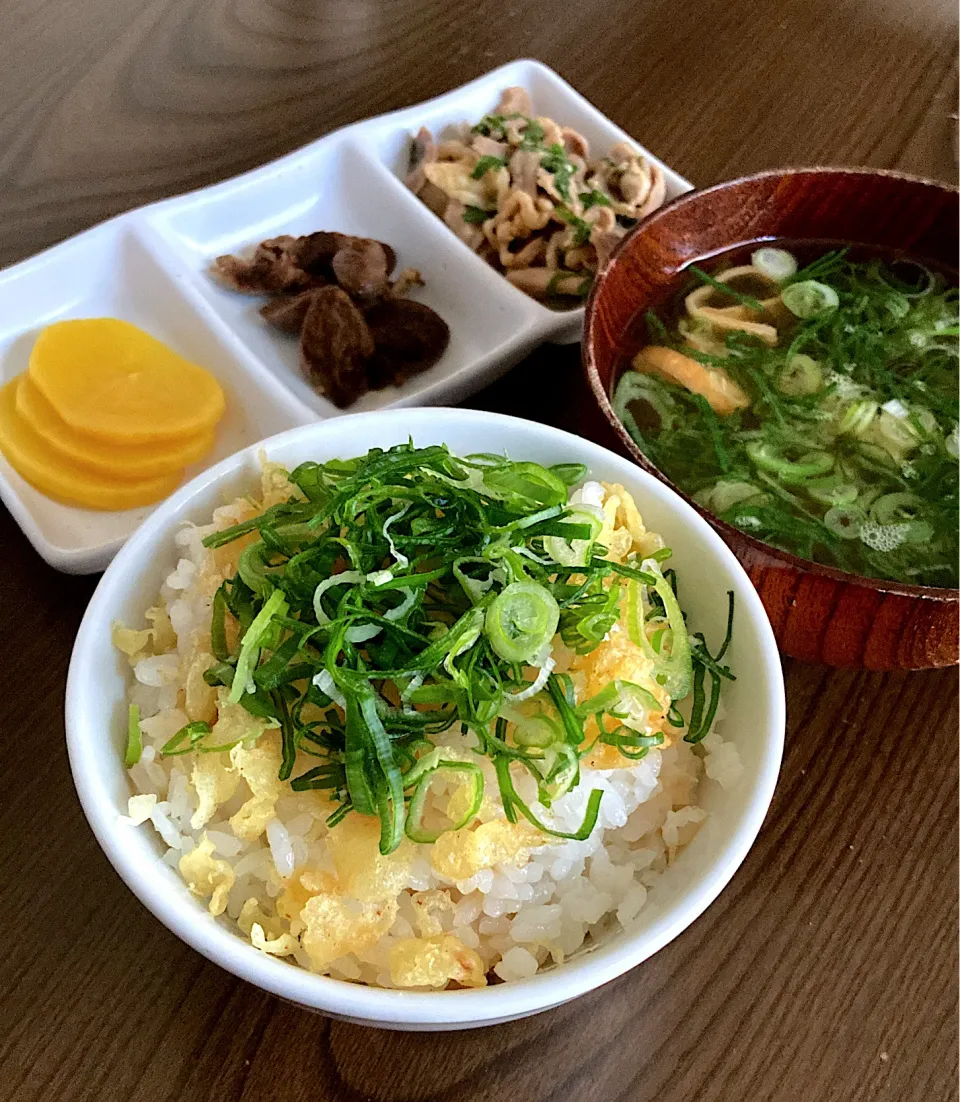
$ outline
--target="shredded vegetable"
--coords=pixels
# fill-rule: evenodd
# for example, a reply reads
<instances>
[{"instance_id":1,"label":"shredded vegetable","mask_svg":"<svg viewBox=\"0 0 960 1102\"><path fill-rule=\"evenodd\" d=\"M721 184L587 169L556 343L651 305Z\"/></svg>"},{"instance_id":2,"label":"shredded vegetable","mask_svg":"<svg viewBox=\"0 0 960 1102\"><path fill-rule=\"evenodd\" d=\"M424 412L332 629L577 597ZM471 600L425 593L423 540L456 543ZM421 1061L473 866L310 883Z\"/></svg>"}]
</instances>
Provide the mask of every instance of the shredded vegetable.
<instances>
[{"instance_id":1,"label":"shredded vegetable","mask_svg":"<svg viewBox=\"0 0 960 1102\"><path fill-rule=\"evenodd\" d=\"M128 769L139 762L142 752L142 737L140 727L140 711L138 705L130 704L128 710L128 723L126 747L124 757L124 764Z\"/></svg>"},{"instance_id":2,"label":"shredded vegetable","mask_svg":"<svg viewBox=\"0 0 960 1102\"><path fill-rule=\"evenodd\" d=\"M634 761L665 739L649 722L667 707L643 687L620 681L578 706L569 675L556 673L551 650L556 635L580 655L597 648L620 617L625 596L636 614L629 631L651 657L676 723L675 703L693 691L688 737L701 736L716 707L713 694L700 701L706 676L717 682L731 674L688 634L670 571L661 567L667 548L643 561L612 562L600 542L601 510L568 503L569 491L586 473L578 464L543 466L487 454L455 459L444 446L417 448L411 443L348 460L302 464L288 476L297 492L257 517L205 538L208 548L246 538L237 574L223 583L213 602L211 640L216 661L204 674L207 684L228 686L230 700L281 729L281 776L297 791L324 790L333 802L331 826L352 812L379 817L381 852L390 853L405 836L424 843L472 821L483 797L483 773L478 763L455 760L432 740L455 723L476 739L475 754L491 760L505 814L513 822L519 815L550 836L585 839L597 824L602 791L589 792L580 828L561 832L550 822L550 805L580 783L580 761L598 739ZM164 755L227 750L211 743L211 726L194 721L176 733L161 749ZM438 822L429 793L442 778L462 791L450 822ZM541 810L518 793L517 778L524 772L534 779Z\"/></svg>"}]
</instances>

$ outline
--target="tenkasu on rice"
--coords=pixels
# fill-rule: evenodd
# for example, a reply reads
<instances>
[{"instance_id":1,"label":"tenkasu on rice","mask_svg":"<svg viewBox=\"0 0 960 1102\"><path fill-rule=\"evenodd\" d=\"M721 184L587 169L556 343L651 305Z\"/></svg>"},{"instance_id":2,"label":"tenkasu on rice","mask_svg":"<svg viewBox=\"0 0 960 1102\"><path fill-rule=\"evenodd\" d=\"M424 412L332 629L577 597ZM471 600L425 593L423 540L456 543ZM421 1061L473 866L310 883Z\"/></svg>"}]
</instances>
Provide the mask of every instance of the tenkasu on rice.
<instances>
[{"instance_id":1,"label":"tenkasu on rice","mask_svg":"<svg viewBox=\"0 0 960 1102\"><path fill-rule=\"evenodd\" d=\"M128 700L140 709L141 759L130 768L129 828L151 824L165 845L162 861L179 871L190 891L205 901L211 913L259 950L335 978L380 986L437 989L523 979L633 924L656 897L658 877L707 818L697 799L700 785L736 786L741 770L736 748L713 729L695 749L663 724L664 742L635 763L600 742L581 762L581 782L546 808L537 802L537 784L527 775L515 777L516 790L544 824L571 833L582 823L590 791L603 790L598 821L584 841L547 837L526 820L507 821L491 760L474 752L475 738L454 726L433 738L447 760L474 762L484 774L484 797L473 822L428 844L405 839L386 856L378 848L379 820L353 812L331 829L325 821L335 806L324 791L295 791L277 776L282 743L275 722L253 716L201 677L211 660L211 602L223 579L234 574L243 539L213 550L203 547L203 537L256 515L294 492L281 468L266 464L259 499L241 498L216 510L209 527L186 526L175 536L180 558L164 582L144 629L115 626L115 642L129 659L133 680ZM556 635L551 652L558 672L569 672L579 703L616 678L642 686L665 705L671 703L622 621L588 654L575 654ZM652 554L664 543L644 526L636 505L622 486L587 482L570 500L601 507L605 518L601 541L616 562L633 552ZM238 743L227 752L163 756L159 750L185 725L200 719L211 723L211 744ZM442 823L463 795L460 779L440 775L430 789L423 821Z\"/></svg>"}]
</instances>

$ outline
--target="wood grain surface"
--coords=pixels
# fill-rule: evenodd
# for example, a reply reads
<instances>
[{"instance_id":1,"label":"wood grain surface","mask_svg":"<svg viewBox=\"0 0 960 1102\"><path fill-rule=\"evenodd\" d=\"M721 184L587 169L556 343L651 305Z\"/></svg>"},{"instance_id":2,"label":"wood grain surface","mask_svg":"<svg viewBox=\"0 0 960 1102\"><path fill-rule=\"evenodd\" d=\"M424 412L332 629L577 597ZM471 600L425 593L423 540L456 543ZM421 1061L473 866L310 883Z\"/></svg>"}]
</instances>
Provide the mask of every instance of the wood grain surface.
<instances>
[{"instance_id":1,"label":"wood grain surface","mask_svg":"<svg viewBox=\"0 0 960 1102\"><path fill-rule=\"evenodd\" d=\"M880 675L786 663L790 725L783 773L766 827L733 883L695 925L639 969L573 1004L520 1023L447 1035L391 1034L324 1020L266 996L202 960L145 912L112 872L83 819L70 779L63 742L62 697L72 639L96 579L69 578L44 567L5 512L0 519L0 896L4 934L0 964L0 1100L95 1102L501 1102L716 1102L939 1102L957 1097L957 681L955 671ZM560 71L609 115L698 184L786 163L864 163L955 180L956 8L949 0L654 0L451 5L435 0L0 0L5 60L0 72L0 263L12 262L123 209L244 170L349 121L426 98L515 56L536 55ZM543 349L472 403L579 429L584 402L576 349Z\"/></svg>"}]
</instances>

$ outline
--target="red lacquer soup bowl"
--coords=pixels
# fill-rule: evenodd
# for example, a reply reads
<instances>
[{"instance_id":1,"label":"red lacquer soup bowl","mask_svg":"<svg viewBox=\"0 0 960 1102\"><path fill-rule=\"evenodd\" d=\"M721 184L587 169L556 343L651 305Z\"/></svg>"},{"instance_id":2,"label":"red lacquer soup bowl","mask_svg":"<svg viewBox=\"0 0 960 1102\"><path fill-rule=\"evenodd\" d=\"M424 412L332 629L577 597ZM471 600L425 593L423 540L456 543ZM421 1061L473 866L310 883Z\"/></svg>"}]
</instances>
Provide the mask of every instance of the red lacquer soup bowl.
<instances>
[{"instance_id":1,"label":"red lacquer soup bowl","mask_svg":"<svg viewBox=\"0 0 960 1102\"><path fill-rule=\"evenodd\" d=\"M625 238L597 280L587 305L583 350L584 370L602 416L594 419L603 443L624 453L700 507L645 457L615 414L609 397L626 359L636 318L648 308L661 305L686 266L761 240L780 239L792 242L840 242L901 254L951 270L956 268L958 241L958 191L947 186L886 171L818 168L766 172L684 195L645 219ZM921 669L958 663L958 590L917 586L858 576L800 558L758 540L700 509L733 549L754 583L769 614L780 649L790 657L837 666L877 669Z\"/></svg>"}]
</instances>

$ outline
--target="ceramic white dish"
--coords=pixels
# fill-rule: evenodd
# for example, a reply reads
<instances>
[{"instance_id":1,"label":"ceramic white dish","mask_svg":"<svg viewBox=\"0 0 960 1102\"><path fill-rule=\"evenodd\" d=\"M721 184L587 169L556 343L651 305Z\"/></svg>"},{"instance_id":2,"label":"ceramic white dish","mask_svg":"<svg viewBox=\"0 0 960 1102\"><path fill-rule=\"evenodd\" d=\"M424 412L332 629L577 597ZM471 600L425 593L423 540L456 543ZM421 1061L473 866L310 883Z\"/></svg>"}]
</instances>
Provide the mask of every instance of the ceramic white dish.
<instances>
[{"instance_id":1,"label":"ceramic white dish","mask_svg":"<svg viewBox=\"0 0 960 1102\"><path fill-rule=\"evenodd\" d=\"M710 813L699 833L657 882L656 903L643 910L638 928L533 979L476 990L422 993L375 989L319 976L257 951L190 895L176 871L160 861L163 848L150 828L121 824L131 790L122 763L129 667L110 645L111 622L138 623L177 558L172 536L184 521L207 522L214 507L258 482L258 447L248 448L200 475L158 508L133 535L108 568L89 605L74 647L66 695L66 732L71 766L83 809L106 855L134 893L175 934L220 966L262 988L302 1006L356 1022L409 1030L455 1029L496 1023L548 1009L604 984L648 958L684 930L718 895L748 853L771 801L782 755L785 713L783 681L775 641L763 607L745 572L713 529L673 491L629 461L579 437L519 419L460 409L409 409L347 416L282 433L261 445L267 456L291 467L304 460L352 456L375 446L388 447L411 436L418 445L445 443L458 454L495 451L541 463L583 462L592 477L621 483L634 494L646 522L671 545L690 622L715 646L724 633L728 589L736 593L735 631L728 659L738 678L725 689L724 735L735 742L744 765L743 778L732 792L705 781L697 799Z\"/></svg>"},{"instance_id":2,"label":"ceramic white dish","mask_svg":"<svg viewBox=\"0 0 960 1102\"><path fill-rule=\"evenodd\" d=\"M580 130L598 151L626 139L643 148L595 109L555 73L536 61L521 59L431 101L348 126L278 160L222 183L122 215L0 273L0 383L23 371L38 329L56 319L107 315L131 320L214 372L228 393L227 416L219 429L213 454L186 472L188 478L241 447L286 428L343 413L313 390L298 371L296 342L265 325L257 311L263 300L222 289L206 275L211 260L220 253L247 251L266 236L329 229L375 237L396 247L400 266L416 266L427 282L415 295L438 311L451 327L451 343L439 364L399 386L365 394L350 411L460 401L505 371L543 341L576 341L582 332L583 310L552 312L518 291L457 239L402 183L411 137L424 124L437 131L492 111L504 87L521 84L530 94L534 108ZM96 512L60 504L31 488L0 455L0 496L43 559L58 569L80 573L101 570L154 507L118 512ZM664 165L668 199L690 189L690 184Z\"/></svg>"}]
</instances>

